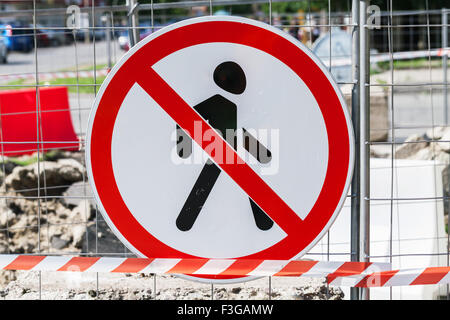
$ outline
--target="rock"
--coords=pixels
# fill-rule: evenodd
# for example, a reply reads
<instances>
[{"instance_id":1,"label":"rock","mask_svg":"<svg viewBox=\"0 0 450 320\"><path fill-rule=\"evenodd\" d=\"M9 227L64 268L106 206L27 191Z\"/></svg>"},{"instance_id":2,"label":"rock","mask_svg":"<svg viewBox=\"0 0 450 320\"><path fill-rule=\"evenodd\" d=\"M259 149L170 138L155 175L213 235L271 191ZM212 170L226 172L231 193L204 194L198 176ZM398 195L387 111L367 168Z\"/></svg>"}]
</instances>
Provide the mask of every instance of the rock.
<instances>
[{"instance_id":1,"label":"rock","mask_svg":"<svg viewBox=\"0 0 450 320\"><path fill-rule=\"evenodd\" d=\"M0 254L4 254L8 253L8 244L5 240L1 240L0 243Z\"/></svg>"},{"instance_id":2,"label":"rock","mask_svg":"<svg viewBox=\"0 0 450 320\"><path fill-rule=\"evenodd\" d=\"M80 163L80 164L84 164L85 162L85 156L84 152L63 151L62 151L61 156L59 159L73 159Z\"/></svg>"},{"instance_id":3,"label":"rock","mask_svg":"<svg viewBox=\"0 0 450 320\"><path fill-rule=\"evenodd\" d=\"M90 185L87 181L80 181L72 184L63 194L64 198L62 201L67 206L76 206L84 199L81 197L86 197L90 198L89 201L94 208L96 205Z\"/></svg>"},{"instance_id":4,"label":"rock","mask_svg":"<svg viewBox=\"0 0 450 320\"><path fill-rule=\"evenodd\" d=\"M82 181L83 179L84 172L84 168L82 164L77 161L73 159L61 159L57 161L57 163L60 167L58 170L58 172L64 180L69 181L73 183L74 182Z\"/></svg>"},{"instance_id":5,"label":"rock","mask_svg":"<svg viewBox=\"0 0 450 320\"><path fill-rule=\"evenodd\" d=\"M418 160L432 160L434 155L432 149L429 147L418 150L416 153L415 153L409 156L407 159Z\"/></svg>"},{"instance_id":6,"label":"rock","mask_svg":"<svg viewBox=\"0 0 450 320\"><path fill-rule=\"evenodd\" d=\"M38 194L55 195L59 195L73 183L83 179L84 169L80 163L72 159L63 159L56 162L51 162L47 161L36 163L23 167L15 167L12 172L6 177L5 182L7 188L26 196L37 196L38 192L37 188L39 179L40 193Z\"/></svg>"},{"instance_id":7,"label":"rock","mask_svg":"<svg viewBox=\"0 0 450 320\"><path fill-rule=\"evenodd\" d=\"M391 147L388 145L372 145L370 148L370 157L375 158L386 158L390 157L391 153Z\"/></svg>"},{"instance_id":8,"label":"rock","mask_svg":"<svg viewBox=\"0 0 450 320\"><path fill-rule=\"evenodd\" d=\"M11 246L11 252L13 252L17 254L34 253L34 250L37 246L37 240L35 235L31 237L21 237L16 240L14 245Z\"/></svg>"},{"instance_id":9,"label":"rock","mask_svg":"<svg viewBox=\"0 0 450 320\"><path fill-rule=\"evenodd\" d=\"M72 234L72 239L73 237L72 243L74 247L78 248L82 248L86 235L86 227L83 223L83 225L76 225L71 228Z\"/></svg>"},{"instance_id":10,"label":"rock","mask_svg":"<svg viewBox=\"0 0 450 320\"><path fill-rule=\"evenodd\" d=\"M37 236L32 234L37 231L38 227L38 216L36 215L17 215L17 222L13 221L10 222L12 222L9 226L9 232L15 235L16 236L22 236L30 234L35 237ZM41 221L41 225L43 223L42 219Z\"/></svg>"},{"instance_id":11,"label":"rock","mask_svg":"<svg viewBox=\"0 0 450 320\"><path fill-rule=\"evenodd\" d=\"M446 132L447 131L448 131L446 127L435 127L426 131L426 137L430 140L439 140L443 137Z\"/></svg>"},{"instance_id":12,"label":"rock","mask_svg":"<svg viewBox=\"0 0 450 320\"><path fill-rule=\"evenodd\" d=\"M99 252L104 253L116 253L121 252L125 253L130 251L126 249L124 245L113 233L107 225L105 221L99 219L98 223L92 222L88 223L87 234L88 238L86 242L86 231L83 235L82 246L82 251L88 253L95 253ZM99 237L99 233L101 233L101 237Z\"/></svg>"},{"instance_id":13,"label":"rock","mask_svg":"<svg viewBox=\"0 0 450 320\"><path fill-rule=\"evenodd\" d=\"M67 240L61 239L60 237L56 236L52 236L51 239L51 244L52 248L59 250L60 249L67 247L67 246L69 243L69 241Z\"/></svg>"},{"instance_id":14,"label":"rock","mask_svg":"<svg viewBox=\"0 0 450 320\"><path fill-rule=\"evenodd\" d=\"M437 145L445 152L450 153L450 142L447 141L450 141L450 130L447 130L442 136L439 140L446 141L448 142L438 142Z\"/></svg>"},{"instance_id":15,"label":"rock","mask_svg":"<svg viewBox=\"0 0 450 320\"><path fill-rule=\"evenodd\" d=\"M9 209L17 215L38 215L39 211L38 209L40 204L41 211L45 216L47 218L53 219L52 223L63 222L55 218L60 215L63 217L66 216L66 217L70 214L71 210L63 206L59 201L53 200L48 199L43 201L32 200L23 198L16 198L14 199L8 200L8 205Z\"/></svg>"},{"instance_id":16,"label":"rock","mask_svg":"<svg viewBox=\"0 0 450 320\"><path fill-rule=\"evenodd\" d=\"M88 222L86 221L91 220L95 217L95 213L92 209L91 205L89 201L85 199L84 199L79 202L79 203L71 212L69 216L69 218L72 223L83 222Z\"/></svg>"},{"instance_id":17,"label":"rock","mask_svg":"<svg viewBox=\"0 0 450 320\"><path fill-rule=\"evenodd\" d=\"M239 287L235 287L231 289L231 292L234 294L238 294L240 293L242 289Z\"/></svg>"},{"instance_id":18,"label":"rock","mask_svg":"<svg viewBox=\"0 0 450 320\"><path fill-rule=\"evenodd\" d=\"M16 166L19 166L16 163L5 159L6 160L1 163L0 164L0 170L3 174L4 171L6 174L7 175L11 173Z\"/></svg>"},{"instance_id":19,"label":"rock","mask_svg":"<svg viewBox=\"0 0 450 320\"><path fill-rule=\"evenodd\" d=\"M14 221L16 217L16 214L11 210L5 206L4 208L3 205L0 209L0 229L4 229L8 227L10 223L10 221Z\"/></svg>"},{"instance_id":20,"label":"rock","mask_svg":"<svg viewBox=\"0 0 450 320\"><path fill-rule=\"evenodd\" d=\"M320 286L310 286L298 287L294 288L294 291L292 295L292 299L299 300L341 300L344 296L344 295L341 289L336 287L327 287L324 283Z\"/></svg>"},{"instance_id":21,"label":"rock","mask_svg":"<svg viewBox=\"0 0 450 320\"><path fill-rule=\"evenodd\" d=\"M420 150L425 148L427 147L429 143L427 142L417 142L420 141L426 140L426 137L415 134L411 136L406 139L404 144L403 144L398 148L397 149L395 153L395 158L398 159L405 159L410 158ZM413 143L416 142L418 143Z\"/></svg>"},{"instance_id":22,"label":"rock","mask_svg":"<svg viewBox=\"0 0 450 320\"><path fill-rule=\"evenodd\" d=\"M154 277L143 278L138 274L133 274L128 278L120 274L108 273L102 274L102 286L97 289L91 285L95 280L95 274L85 273L75 277L71 273L58 272L52 273L44 276L51 276L51 285L39 286L39 272L22 272L18 271L15 279L10 279L2 288L6 299L15 299L22 298L22 288L31 289L27 296L28 299L37 299L41 293L41 299L86 299L117 300L130 299L134 300L149 299L170 300L176 299L187 300L206 300L211 299L211 287L195 282L189 282L175 277L163 275L158 276L156 292L147 288L153 288ZM339 288L331 287L327 296L326 283L318 279L303 280L294 286L291 281L281 281L272 295L273 299L290 299L294 298L299 299L323 299L338 300L344 296ZM214 299L268 299L267 281L246 282L238 296L231 294L231 287L215 287L214 294Z\"/></svg>"}]
</instances>

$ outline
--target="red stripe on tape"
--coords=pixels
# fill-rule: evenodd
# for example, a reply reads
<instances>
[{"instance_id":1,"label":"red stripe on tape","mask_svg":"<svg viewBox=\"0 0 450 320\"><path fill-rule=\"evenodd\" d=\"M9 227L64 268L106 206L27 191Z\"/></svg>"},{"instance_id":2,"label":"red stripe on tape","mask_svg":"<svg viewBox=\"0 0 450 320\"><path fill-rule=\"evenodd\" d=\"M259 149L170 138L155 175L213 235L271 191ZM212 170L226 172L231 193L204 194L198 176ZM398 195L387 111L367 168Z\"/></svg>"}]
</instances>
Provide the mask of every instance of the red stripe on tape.
<instances>
[{"instance_id":1,"label":"red stripe on tape","mask_svg":"<svg viewBox=\"0 0 450 320\"><path fill-rule=\"evenodd\" d=\"M67 263L57 270L58 271L75 271L82 272L86 270L94 264L101 258L98 257L75 257L70 259Z\"/></svg>"},{"instance_id":2,"label":"red stripe on tape","mask_svg":"<svg viewBox=\"0 0 450 320\"><path fill-rule=\"evenodd\" d=\"M360 274L369 267L372 263L368 262L369 263L353 262L345 262L334 272L328 275L327 278L328 282L330 283L336 279L338 277L356 275Z\"/></svg>"},{"instance_id":3,"label":"red stripe on tape","mask_svg":"<svg viewBox=\"0 0 450 320\"><path fill-rule=\"evenodd\" d=\"M264 260L237 260L226 269L219 275L223 275L228 276L226 275L234 276L239 275L241 276L246 275L258 267Z\"/></svg>"},{"instance_id":4,"label":"red stripe on tape","mask_svg":"<svg viewBox=\"0 0 450 320\"><path fill-rule=\"evenodd\" d=\"M166 273L188 274L192 274L193 273L202 267L205 263L209 261L209 259L183 259L179 262L173 267L168 271Z\"/></svg>"},{"instance_id":5,"label":"red stripe on tape","mask_svg":"<svg viewBox=\"0 0 450 320\"><path fill-rule=\"evenodd\" d=\"M142 270L150 264L154 259L136 258L128 258L118 266L118 267L111 271L111 272L120 273L137 273Z\"/></svg>"},{"instance_id":6,"label":"red stripe on tape","mask_svg":"<svg viewBox=\"0 0 450 320\"><path fill-rule=\"evenodd\" d=\"M22 255L24 256L19 256L15 259L9 264L5 267L2 269L9 270L30 270L47 257L45 256L31 256Z\"/></svg>"},{"instance_id":7,"label":"red stripe on tape","mask_svg":"<svg viewBox=\"0 0 450 320\"><path fill-rule=\"evenodd\" d=\"M364 277L359 283L354 286L356 287L380 287L385 285L394 275L398 273L398 270L390 270L392 271L376 272L371 274Z\"/></svg>"},{"instance_id":8,"label":"red stripe on tape","mask_svg":"<svg viewBox=\"0 0 450 320\"><path fill-rule=\"evenodd\" d=\"M318 261L291 261L277 273L273 275L276 276L296 276L296 277L300 276L310 270L313 266L317 264Z\"/></svg>"},{"instance_id":9,"label":"red stripe on tape","mask_svg":"<svg viewBox=\"0 0 450 320\"><path fill-rule=\"evenodd\" d=\"M413 281L412 281L410 285L416 285L433 284L438 283L450 270L450 268L446 267L429 267L431 268L427 268Z\"/></svg>"}]
</instances>

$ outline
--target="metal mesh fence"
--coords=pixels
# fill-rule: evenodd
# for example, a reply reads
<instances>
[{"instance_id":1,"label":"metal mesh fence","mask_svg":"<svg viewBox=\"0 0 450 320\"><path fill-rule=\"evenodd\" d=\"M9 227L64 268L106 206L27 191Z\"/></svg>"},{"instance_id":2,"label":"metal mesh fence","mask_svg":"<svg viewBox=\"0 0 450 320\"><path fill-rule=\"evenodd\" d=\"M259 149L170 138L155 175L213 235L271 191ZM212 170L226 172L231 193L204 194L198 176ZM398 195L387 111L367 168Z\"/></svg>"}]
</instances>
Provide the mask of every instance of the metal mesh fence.
<instances>
[{"instance_id":1,"label":"metal mesh fence","mask_svg":"<svg viewBox=\"0 0 450 320\"><path fill-rule=\"evenodd\" d=\"M364 168L357 164L354 184L339 220L306 258L333 261L347 261L363 258L378 262L390 262L396 267L449 266L448 219L448 173L450 142L448 133L446 52L447 11L431 0L423 1L423 10L397 10L391 1L382 1L374 24L362 21L352 6L360 1L280 1L234 0L161 2L147 1L138 5L136 1L113 1L107 5L102 1L83 1L80 6L34 0L0 3L0 37L8 38L12 50L7 57L8 63L0 65L0 92L19 92L23 89L35 89L31 103L33 109L18 112L6 106L7 101L0 99L2 164L0 227L0 252L14 254L134 256L111 232L96 206L86 175L84 152L88 116L98 90L108 71L132 45L133 38L137 41L168 24L188 18L216 14L238 15L266 22L289 33L317 53L336 78L356 119L360 101L355 86L371 90L366 106L370 112L370 130L367 140L359 140L358 123L354 123L358 145L368 145L372 159L368 172L369 181L359 174ZM2 271L0 278L0 293L5 298L120 298L166 299L170 298L229 299L241 297L263 299L298 299L306 297L304 287L318 285L302 279L266 278L238 285L210 285L190 282L169 276L84 274L61 275L56 273ZM398 299L412 297L449 298L448 286L421 286L413 292L409 287L371 289L371 298ZM69 111L77 138L60 141L43 141L44 127ZM7 129L11 122L15 126L29 125L22 130L34 130L34 141L9 140ZM67 107L44 101L47 88L67 88ZM355 51L355 33L369 31L368 61L362 66L360 57L366 48ZM359 205L361 201L370 203L370 228L359 234ZM363 239L370 240L370 252L354 252ZM336 298L336 289L326 286L320 298ZM364 199L359 192L359 185L370 182L371 191ZM363 85L354 70L369 70ZM360 293L344 289L345 298L354 298Z\"/></svg>"}]
</instances>

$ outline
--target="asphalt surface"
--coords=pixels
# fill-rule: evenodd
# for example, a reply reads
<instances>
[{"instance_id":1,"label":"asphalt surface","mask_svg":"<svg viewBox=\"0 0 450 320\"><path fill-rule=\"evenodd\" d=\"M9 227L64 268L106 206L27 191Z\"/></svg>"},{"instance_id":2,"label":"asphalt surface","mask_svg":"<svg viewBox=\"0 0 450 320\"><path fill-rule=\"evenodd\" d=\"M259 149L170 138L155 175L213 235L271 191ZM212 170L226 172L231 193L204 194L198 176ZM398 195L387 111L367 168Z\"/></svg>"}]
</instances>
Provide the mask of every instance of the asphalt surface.
<instances>
[{"instance_id":1,"label":"asphalt surface","mask_svg":"<svg viewBox=\"0 0 450 320\"><path fill-rule=\"evenodd\" d=\"M65 70L76 70L78 65L79 70L91 68L95 65L103 65L108 63L108 50L106 41L97 41L89 43L77 42L70 45L55 47L43 47L29 53L14 52L10 52L8 56L8 62L6 65L0 64L0 82L6 82L2 77L4 75L36 73L36 67L39 73L60 71ZM120 49L116 39L111 42L111 60L113 64L125 53Z\"/></svg>"}]
</instances>

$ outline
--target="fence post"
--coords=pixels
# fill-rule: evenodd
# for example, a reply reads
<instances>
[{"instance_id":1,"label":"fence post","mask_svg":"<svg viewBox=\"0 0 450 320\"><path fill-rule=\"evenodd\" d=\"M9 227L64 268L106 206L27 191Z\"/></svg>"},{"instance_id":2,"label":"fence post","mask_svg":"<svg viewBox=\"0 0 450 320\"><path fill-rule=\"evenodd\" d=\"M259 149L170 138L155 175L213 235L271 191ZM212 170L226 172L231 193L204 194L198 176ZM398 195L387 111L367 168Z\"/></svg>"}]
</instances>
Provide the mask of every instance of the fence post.
<instances>
[{"instance_id":1,"label":"fence post","mask_svg":"<svg viewBox=\"0 0 450 320\"><path fill-rule=\"evenodd\" d=\"M443 78L444 88L443 93L444 101L444 121L445 125L448 125L448 91L447 87L448 83L447 76L448 52L447 53L448 44L448 12L446 8L442 8L442 43L443 55L442 59L443 69Z\"/></svg>"},{"instance_id":2,"label":"fence post","mask_svg":"<svg viewBox=\"0 0 450 320\"><path fill-rule=\"evenodd\" d=\"M360 261L368 262L370 253L370 146L369 142L370 138L370 93L368 85L370 81L370 58L367 21L367 14L368 0L360 0L359 9L360 13L359 52L360 59L359 63L360 67L359 79L360 111L360 174L360 233ZM361 294L361 298L367 301L370 297L368 288L363 288Z\"/></svg>"},{"instance_id":3,"label":"fence post","mask_svg":"<svg viewBox=\"0 0 450 320\"><path fill-rule=\"evenodd\" d=\"M140 34L139 29L137 29L138 24L139 26L137 13L139 4L136 0L127 0L127 4L129 9L128 14L128 25L129 29L128 29L130 44L130 48L134 46L136 43L140 41Z\"/></svg>"},{"instance_id":4,"label":"fence post","mask_svg":"<svg viewBox=\"0 0 450 320\"><path fill-rule=\"evenodd\" d=\"M360 130L359 125L360 121L359 120L360 115L359 108L360 103L359 98L359 79L360 75L359 56L359 33L360 29L359 10L359 0L352 0L352 22L353 26L352 31L352 65L353 81L351 111L353 125L355 137L355 158L354 171L352 179L351 192L351 261L360 261L360 196L360 164L359 153L360 139L359 134ZM352 287L350 290L350 300L358 300L360 295L359 288Z\"/></svg>"},{"instance_id":5,"label":"fence post","mask_svg":"<svg viewBox=\"0 0 450 320\"><path fill-rule=\"evenodd\" d=\"M102 16L102 23L103 21L106 27L105 33L105 37L107 44L106 48L107 50L107 58L108 70L110 70L112 66L111 53L111 34L112 30L111 25L111 18L110 14L106 14Z\"/></svg>"}]
</instances>

